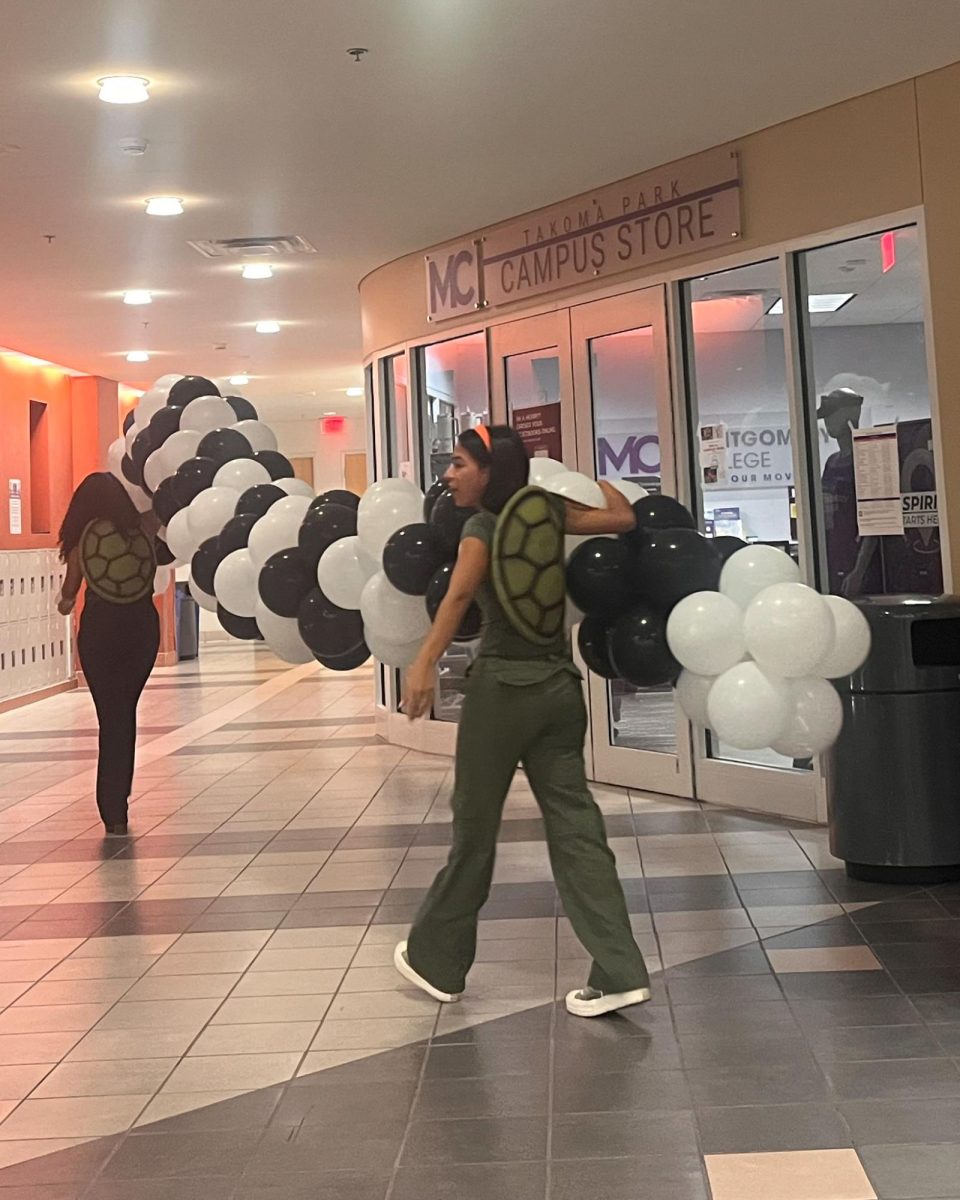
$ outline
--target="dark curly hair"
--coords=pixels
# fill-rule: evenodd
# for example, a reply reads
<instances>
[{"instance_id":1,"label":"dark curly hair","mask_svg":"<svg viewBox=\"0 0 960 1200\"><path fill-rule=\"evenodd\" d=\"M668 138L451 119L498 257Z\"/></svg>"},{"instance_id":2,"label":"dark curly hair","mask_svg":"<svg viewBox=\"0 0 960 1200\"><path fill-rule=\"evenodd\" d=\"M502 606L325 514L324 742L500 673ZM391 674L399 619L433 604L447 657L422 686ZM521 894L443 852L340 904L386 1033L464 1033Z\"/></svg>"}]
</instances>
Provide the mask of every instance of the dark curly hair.
<instances>
[{"instance_id":1,"label":"dark curly hair","mask_svg":"<svg viewBox=\"0 0 960 1200\"><path fill-rule=\"evenodd\" d=\"M70 501L59 532L60 557L63 561L78 544L85 528L92 521L99 519L108 519L121 531L133 531L141 528L141 517L124 487L116 477L108 472L96 472L89 475L79 484Z\"/></svg>"},{"instance_id":2,"label":"dark curly hair","mask_svg":"<svg viewBox=\"0 0 960 1200\"><path fill-rule=\"evenodd\" d=\"M488 512L500 513L507 502L516 492L527 485L529 480L529 456L523 441L514 429L505 425L488 426L491 444L489 451L481 437L474 429L465 430L460 436L459 442L464 451L482 467L490 469L490 478L483 500L483 506Z\"/></svg>"}]
</instances>

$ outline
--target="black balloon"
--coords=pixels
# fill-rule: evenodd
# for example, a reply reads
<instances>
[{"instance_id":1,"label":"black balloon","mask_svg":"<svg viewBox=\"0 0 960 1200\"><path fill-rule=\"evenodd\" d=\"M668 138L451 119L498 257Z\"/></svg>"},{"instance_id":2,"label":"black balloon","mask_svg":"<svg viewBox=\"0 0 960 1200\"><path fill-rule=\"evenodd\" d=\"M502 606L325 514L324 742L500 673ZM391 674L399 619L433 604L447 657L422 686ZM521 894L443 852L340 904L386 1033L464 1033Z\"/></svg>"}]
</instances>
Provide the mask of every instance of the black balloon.
<instances>
[{"instance_id":1,"label":"black balloon","mask_svg":"<svg viewBox=\"0 0 960 1200\"><path fill-rule=\"evenodd\" d=\"M220 391L212 381L204 377L196 376L186 376L174 383L168 394L167 404L184 407L193 400L205 396L220 396Z\"/></svg>"},{"instance_id":2,"label":"black balloon","mask_svg":"<svg viewBox=\"0 0 960 1200\"><path fill-rule=\"evenodd\" d=\"M637 589L635 555L624 541L596 536L583 543L574 550L567 565L566 574L568 592L574 604L587 614L606 617L619 614L640 598Z\"/></svg>"},{"instance_id":3,"label":"black balloon","mask_svg":"<svg viewBox=\"0 0 960 1200\"><path fill-rule=\"evenodd\" d=\"M243 397L227 395L224 398L234 411L238 420L258 420L258 414L256 409L249 400Z\"/></svg>"},{"instance_id":4,"label":"black balloon","mask_svg":"<svg viewBox=\"0 0 960 1200\"><path fill-rule=\"evenodd\" d=\"M436 499L431 512L430 523L437 531L440 541L440 545L446 556L451 558L456 556L463 527L469 518L477 511L471 508L461 508L456 505L452 496L448 491Z\"/></svg>"},{"instance_id":5,"label":"black balloon","mask_svg":"<svg viewBox=\"0 0 960 1200\"><path fill-rule=\"evenodd\" d=\"M151 431L149 427L138 432L133 442L130 453L135 469L142 475L144 465L147 459L156 447L153 442Z\"/></svg>"},{"instance_id":6,"label":"black balloon","mask_svg":"<svg viewBox=\"0 0 960 1200\"><path fill-rule=\"evenodd\" d=\"M148 428L154 442L154 449L158 448L175 432L179 430L180 420L183 409L178 406L168 406L158 410L152 417L149 423Z\"/></svg>"},{"instance_id":7,"label":"black balloon","mask_svg":"<svg viewBox=\"0 0 960 1200\"><path fill-rule=\"evenodd\" d=\"M632 506L637 522L636 529L626 536L631 539L643 534L646 530L657 529L696 528L696 522L692 514L678 501L673 497L661 494L652 494L635 502Z\"/></svg>"},{"instance_id":8,"label":"black balloon","mask_svg":"<svg viewBox=\"0 0 960 1200\"><path fill-rule=\"evenodd\" d=\"M134 410L129 411L123 419L122 430L125 435L128 432L135 420L135 414Z\"/></svg>"},{"instance_id":9,"label":"black balloon","mask_svg":"<svg viewBox=\"0 0 960 1200\"><path fill-rule=\"evenodd\" d=\"M608 642L609 634L609 626L602 618L587 616L580 624L578 634L578 645L582 656L589 670L603 678L610 680L618 678L618 674L610 659Z\"/></svg>"},{"instance_id":10,"label":"black balloon","mask_svg":"<svg viewBox=\"0 0 960 1200\"><path fill-rule=\"evenodd\" d=\"M437 613L448 591L454 567L454 563L446 563L435 573L428 586L425 599L426 607L431 620L435 619ZM478 605L474 601L468 608L454 637L453 641L471 641L479 636L482 624L482 616Z\"/></svg>"},{"instance_id":11,"label":"black balloon","mask_svg":"<svg viewBox=\"0 0 960 1200\"><path fill-rule=\"evenodd\" d=\"M400 591L408 595L424 596L433 577L450 556L444 551L437 527L424 523L407 525L398 530L388 539L383 552L383 569L389 582Z\"/></svg>"},{"instance_id":12,"label":"black balloon","mask_svg":"<svg viewBox=\"0 0 960 1200\"><path fill-rule=\"evenodd\" d=\"M609 659L618 676L637 687L650 688L672 684L679 676L681 668L669 650L666 635L666 617L648 604L639 604L618 618L610 628L608 639Z\"/></svg>"},{"instance_id":13,"label":"black balloon","mask_svg":"<svg viewBox=\"0 0 960 1200\"><path fill-rule=\"evenodd\" d=\"M132 484L139 486L142 482L142 472L138 473L132 459L126 453L121 460L121 471L125 478Z\"/></svg>"},{"instance_id":14,"label":"black balloon","mask_svg":"<svg viewBox=\"0 0 960 1200\"><path fill-rule=\"evenodd\" d=\"M266 607L279 616L296 617L302 601L316 584L315 575L310 570L299 549L289 548L277 552L270 556L260 571L258 583L259 595Z\"/></svg>"},{"instance_id":15,"label":"black balloon","mask_svg":"<svg viewBox=\"0 0 960 1200\"><path fill-rule=\"evenodd\" d=\"M231 428L223 428L214 430L205 434L199 443L196 452L198 456L211 458L221 465L234 460L254 457L253 450L249 442L242 434Z\"/></svg>"},{"instance_id":16,"label":"black balloon","mask_svg":"<svg viewBox=\"0 0 960 1200\"><path fill-rule=\"evenodd\" d=\"M632 542L638 554L637 575L639 593L642 599L666 614L681 600L695 592L718 589L722 565L719 552L711 542L694 529L680 528L663 530L649 529Z\"/></svg>"},{"instance_id":17,"label":"black balloon","mask_svg":"<svg viewBox=\"0 0 960 1200\"><path fill-rule=\"evenodd\" d=\"M295 471L289 460L282 454L275 450L261 450L252 455L253 459L265 467L268 471L272 480L295 477Z\"/></svg>"},{"instance_id":18,"label":"black balloon","mask_svg":"<svg viewBox=\"0 0 960 1200\"><path fill-rule=\"evenodd\" d=\"M320 664L328 669L341 672L354 670L365 663L370 656L370 651L365 642L361 642L346 654L335 656L330 656L318 654L315 655Z\"/></svg>"},{"instance_id":19,"label":"black balloon","mask_svg":"<svg viewBox=\"0 0 960 1200\"><path fill-rule=\"evenodd\" d=\"M158 566L163 566L173 564L176 560L163 538L157 537L154 542L155 557Z\"/></svg>"},{"instance_id":20,"label":"black balloon","mask_svg":"<svg viewBox=\"0 0 960 1200\"><path fill-rule=\"evenodd\" d=\"M362 646L365 650L363 631L363 621L359 611L342 609L332 603L318 586L313 586L301 601L296 614L301 637L314 655L326 659L355 654ZM360 661L364 661L368 655L368 651Z\"/></svg>"},{"instance_id":21,"label":"black balloon","mask_svg":"<svg viewBox=\"0 0 960 1200\"><path fill-rule=\"evenodd\" d=\"M310 509L318 509L330 504L334 504L357 511L361 498L354 493L344 489L331 489L313 498L310 505Z\"/></svg>"},{"instance_id":22,"label":"black balloon","mask_svg":"<svg viewBox=\"0 0 960 1200\"><path fill-rule=\"evenodd\" d=\"M191 578L202 591L210 595L214 594L214 575L223 557L218 537L214 536L202 542L191 560Z\"/></svg>"},{"instance_id":23,"label":"black balloon","mask_svg":"<svg viewBox=\"0 0 960 1200\"><path fill-rule=\"evenodd\" d=\"M217 609L217 616L223 629L233 637L242 640L263 640L263 636L254 618L241 617L228 611L218 604Z\"/></svg>"},{"instance_id":24,"label":"black balloon","mask_svg":"<svg viewBox=\"0 0 960 1200\"><path fill-rule=\"evenodd\" d=\"M171 476L161 481L153 495L153 506L154 512L161 525L165 526L180 509L186 506L184 502L180 499L175 476Z\"/></svg>"},{"instance_id":25,"label":"black balloon","mask_svg":"<svg viewBox=\"0 0 960 1200\"><path fill-rule=\"evenodd\" d=\"M258 484L242 492L238 500L235 510L236 517L246 513L255 514L258 518L264 515L273 504L282 499L286 498L287 494L280 488L273 484Z\"/></svg>"},{"instance_id":26,"label":"black balloon","mask_svg":"<svg viewBox=\"0 0 960 1200\"><path fill-rule=\"evenodd\" d=\"M434 481L424 496L423 515L423 520L429 522L435 504L438 498L446 492L447 488L444 481L442 479Z\"/></svg>"},{"instance_id":27,"label":"black balloon","mask_svg":"<svg viewBox=\"0 0 960 1200\"><path fill-rule=\"evenodd\" d=\"M740 550L746 548L747 543L736 537L723 535L712 538L712 543L720 555L721 563L725 563L736 553Z\"/></svg>"},{"instance_id":28,"label":"black balloon","mask_svg":"<svg viewBox=\"0 0 960 1200\"><path fill-rule=\"evenodd\" d=\"M332 543L342 538L355 535L357 531L357 515L356 511L337 504L330 503L319 508L310 508L304 516L299 530L298 541L299 548L311 569L315 572L321 556Z\"/></svg>"},{"instance_id":29,"label":"black balloon","mask_svg":"<svg viewBox=\"0 0 960 1200\"><path fill-rule=\"evenodd\" d=\"M183 462L173 476L174 488L181 507L185 507L201 492L212 486L214 477L221 464L210 458L197 456Z\"/></svg>"},{"instance_id":30,"label":"black balloon","mask_svg":"<svg viewBox=\"0 0 960 1200\"><path fill-rule=\"evenodd\" d=\"M247 548L250 532L253 526L260 518L260 514L253 512L245 512L231 518L225 524L219 536L220 546L223 557L237 550Z\"/></svg>"}]
</instances>

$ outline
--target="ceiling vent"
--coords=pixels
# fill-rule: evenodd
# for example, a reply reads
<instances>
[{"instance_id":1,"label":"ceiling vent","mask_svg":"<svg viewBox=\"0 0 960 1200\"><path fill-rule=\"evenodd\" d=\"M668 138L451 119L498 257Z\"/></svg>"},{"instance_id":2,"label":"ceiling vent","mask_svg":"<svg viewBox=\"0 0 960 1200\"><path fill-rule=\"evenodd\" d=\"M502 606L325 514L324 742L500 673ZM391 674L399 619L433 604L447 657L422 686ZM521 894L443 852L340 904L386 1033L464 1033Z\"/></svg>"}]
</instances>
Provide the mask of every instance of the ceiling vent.
<instances>
[{"instance_id":1,"label":"ceiling vent","mask_svg":"<svg viewBox=\"0 0 960 1200\"><path fill-rule=\"evenodd\" d=\"M260 257L277 258L316 253L316 249L305 238L295 235L280 235L271 237L254 237L198 240L187 243L205 257L212 259L233 258L238 259Z\"/></svg>"}]
</instances>

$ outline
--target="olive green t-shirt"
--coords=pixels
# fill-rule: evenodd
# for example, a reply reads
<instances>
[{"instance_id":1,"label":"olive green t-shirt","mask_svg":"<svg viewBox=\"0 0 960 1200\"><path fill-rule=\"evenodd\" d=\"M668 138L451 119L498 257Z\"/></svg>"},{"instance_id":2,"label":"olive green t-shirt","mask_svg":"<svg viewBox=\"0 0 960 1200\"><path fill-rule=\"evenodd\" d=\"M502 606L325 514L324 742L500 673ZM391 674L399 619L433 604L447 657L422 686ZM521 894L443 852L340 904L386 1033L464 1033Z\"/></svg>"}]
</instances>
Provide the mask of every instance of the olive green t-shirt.
<instances>
[{"instance_id":1,"label":"olive green t-shirt","mask_svg":"<svg viewBox=\"0 0 960 1200\"><path fill-rule=\"evenodd\" d=\"M559 672L568 672L580 679L580 673L573 662L566 633L563 629L550 645L543 646L535 645L522 636L509 622L498 599L488 572L475 597L482 615L481 644L475 666L491 674L502 682L523 686L542 682ZM476 538L492 553L497 517L494 513L482 511L469 518L462 530L461 539Z\"/></svg>"}]
</instances>

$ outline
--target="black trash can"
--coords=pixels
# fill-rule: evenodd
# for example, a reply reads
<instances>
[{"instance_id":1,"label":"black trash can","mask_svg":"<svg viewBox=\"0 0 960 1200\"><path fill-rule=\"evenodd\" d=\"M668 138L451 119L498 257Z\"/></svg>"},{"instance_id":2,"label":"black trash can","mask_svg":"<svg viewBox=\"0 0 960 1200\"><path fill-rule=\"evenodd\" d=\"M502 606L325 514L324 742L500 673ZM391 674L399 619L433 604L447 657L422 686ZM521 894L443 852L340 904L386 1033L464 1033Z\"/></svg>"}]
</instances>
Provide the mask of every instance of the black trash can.
<instances>
[{"instance_id":1,"label":"black trash can","mask_svg":"<svg viewBox=\"0 0 960 1200\"><path fill-rule=\"evenodd\" d=\"M837 683L844 709L844 728L829 760L829 814L831 851L844 861L851 879L923 885L960 879L960 597L883 597L856 602L871 626L873 644L867 663L852 677Z\"/></svg>"},{"instance_id":2,"label":"black trash can","mask_svg":"<svg viewBox=\"0 0 960 1200\"><path fill-rule=\"evenodd\" d=\"M189 592L187 583L178 582L176 586L176 647L179 661L197 659L199 652L199 606Z\"/></svg>"}]
</instances>

